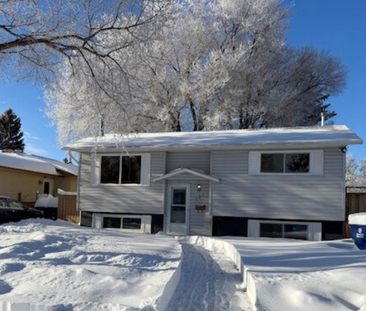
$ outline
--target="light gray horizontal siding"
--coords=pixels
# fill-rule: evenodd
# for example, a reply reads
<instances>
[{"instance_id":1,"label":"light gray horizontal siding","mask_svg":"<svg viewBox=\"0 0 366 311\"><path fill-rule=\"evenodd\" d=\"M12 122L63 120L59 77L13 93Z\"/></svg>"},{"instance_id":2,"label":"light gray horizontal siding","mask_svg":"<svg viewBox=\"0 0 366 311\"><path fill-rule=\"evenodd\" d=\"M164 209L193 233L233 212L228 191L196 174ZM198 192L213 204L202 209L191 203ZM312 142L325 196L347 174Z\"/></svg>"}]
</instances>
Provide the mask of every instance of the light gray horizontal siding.
<instances>
[{"instance_id":1,"label":"light gray horizontal siding","mask_svg":"<svg viewBox=\"0 0 366 311\"><path fill-rule=\"evenodd\" d=\"M344 154L335 149L325 149L324 154L324 176L304 175L248 175L248 151L212 151L212 174L221 179L219 184L213 183L212 200L212 211L214 216L236 216L256 218L300 219L313 220L327 220L342 221L344 216L344 183L343 160Z\"/></svg>"},{"instance_id":2,"label":"light gray horizontal siding","mask_svg":"<svg viewBox=\"0 0 366 311\"><path fill-rule=\"evenodd\" d=\"M167 152L166 157L166 172L168 173L173 170L179 168L188 168L203 170L206 174L210 174L210 152Z\"/></svg>"},{"instance_id":3,"label":"light gray horizontal siding","mask_svg":"<svg viewBox=\"0 0 366 311\"><path fill-rule=\"evenodd\" d=\"M85 153L81 155L79 188L80 194L79 211L101 212L151 214L162 214L163 206L163 182L151 183L149 187L116 185L104 185L90 186L91 154ZM151 178L164 174L164 152L151 152Z\"/></svg>"},{"instance_id":4,"label":"light gray horizontal siding","mask_svg":"<svg viewBox=\"0 0 366 311\"><path fill-rule=\"evenodd\" d=\"M196 205L206 205L207 213L209 206L209 181L205 180L201 180L200 182L202 189L199 193L197 190L197 183L193 182L191 184L191 189L190 212L190 226L189 235L203 235L208 236L212 235L211 230L211 217L204 212L198 212L196 209Z\"/></svg>"}]
</instances>

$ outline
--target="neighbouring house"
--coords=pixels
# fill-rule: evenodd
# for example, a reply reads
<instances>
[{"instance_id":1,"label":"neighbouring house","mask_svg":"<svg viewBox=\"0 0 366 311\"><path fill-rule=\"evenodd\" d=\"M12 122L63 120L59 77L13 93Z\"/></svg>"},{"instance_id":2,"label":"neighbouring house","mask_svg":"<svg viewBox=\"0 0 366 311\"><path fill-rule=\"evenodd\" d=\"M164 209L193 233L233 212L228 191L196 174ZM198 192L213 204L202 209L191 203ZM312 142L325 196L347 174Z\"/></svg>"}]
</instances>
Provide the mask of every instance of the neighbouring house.
<instances>
[{"instance_id":1,"label":"neighbouring house","mask_svg":"<svg viewBox=\"0 0 366 311\"><path fill-rule=\"evenodd\" d=\"M23 202L28 206L33 206L39 195L46 194L50 194L56 196L58 188L68 191L76 191L77 187L77 180L78 168L72 164L68 164L63 162L33 155L18 152L8 151L0 151L0 195L5 195Z\"/></svg>"},{"instance_id":2,"label":"neighbouring house","mask_svg":"<svg viewBox=\"0 0 366 311\"><path fill-rule=\"evenodd\" d=\"M134 134L128 136L108 135L80 140L62 149L80 153L77 208L81 213L81 224L101 228L116 228L154 233L160 231L180 235L235 235L253 237L279 237L315 240L338 238L342 236L342 223L345 218L345 164L347 145L362 144L362 140L346 126L288 128L220 131Z\"/></svg>"}]
</instances>

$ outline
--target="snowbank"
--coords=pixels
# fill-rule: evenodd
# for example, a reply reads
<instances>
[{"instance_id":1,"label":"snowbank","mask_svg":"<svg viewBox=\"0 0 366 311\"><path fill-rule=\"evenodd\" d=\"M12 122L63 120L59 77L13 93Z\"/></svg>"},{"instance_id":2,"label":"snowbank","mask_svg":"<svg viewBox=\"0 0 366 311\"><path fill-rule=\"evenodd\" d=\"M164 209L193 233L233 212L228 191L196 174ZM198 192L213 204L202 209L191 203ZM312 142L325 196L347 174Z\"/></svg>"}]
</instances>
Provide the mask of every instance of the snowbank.
<instances>
[{"instance_id":1,"label":"snowbank","mask_svg":"<svg viewBox=\"0 0 366 311\"><path fill-rule=\"evenodd\" d=\"M260 239L227 237L223 238L195 237L187 237L187 242L205 247L216 252L223 252L234 261L243 277L243 283L240 287L247 290L250 299L255 310L288 311L299 311L318 310L327 311L366 310L366 285L364 281L366 277L366 252L360 252L350 241L330 241L316 242L280 239Z\"/></svg>"},{"instance_id":2,"label":"snowbank","mask_svg":"<svg viewBox=\"0 0 366 311\"><path fill-rule=\"evenodd\" d=\"M36 202L35 203L35 207L48 207L57 208L58 206L58 198L53 196L49 194L43 194L45 195L40 195Z\"/></svg>"},{"instance_id":3,"label":"snowbank","mask_svg":"<svg viewBox=\"0 0 366 311\"><path fill-rule=\"evenodd\" d=\"M351 225L366 225L366 212L364 212L360 213L350 214L348 217L348 223Z\"/></svg>"},{"instance_id":4,"label":"snowbank","mask_svg":"<svg viewBox=\"0 0 366 311\"><path fill-rule=\"evenodd\" d=\"M166 235L151 235L108 230L101 230L82 227L62 221L43 220L29 220L14 224L0 225L0 310L12 310L27 311L31 310L46 311L54 310L77 311L86 310L94 311L105 310L109 311L138 310L163 310L169 301L179 279L179 266L181 254L181 246L175 239Z\"/></svg>"}]
</instances>

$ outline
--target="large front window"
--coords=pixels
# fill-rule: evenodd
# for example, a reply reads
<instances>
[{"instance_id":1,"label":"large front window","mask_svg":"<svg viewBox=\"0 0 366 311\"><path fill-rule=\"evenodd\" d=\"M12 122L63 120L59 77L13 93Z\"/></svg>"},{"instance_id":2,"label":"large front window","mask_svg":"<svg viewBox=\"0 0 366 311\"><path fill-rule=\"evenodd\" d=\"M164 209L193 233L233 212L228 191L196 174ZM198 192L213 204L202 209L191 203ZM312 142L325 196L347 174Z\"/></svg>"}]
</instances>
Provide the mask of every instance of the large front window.
<instances>
[{"instance_id":1,"label":"large front window","mask_svg":"<svg viewBox=\"0 0 366 311\"><path fill-rule=\"evenodd\" d=\"M141 184L141 156L101 156L101 183L108 184Z\"/></svg>"},{"instance_id":2,"label":"large front window","mask_svg":"<svg viewBox=\"0 0 366 311\"><path fill-rule=\"evenodd\" d=\"M261 153L261 173L309 173L309 169L310 155L309 153Z\"/></svg>"}]
</instances>

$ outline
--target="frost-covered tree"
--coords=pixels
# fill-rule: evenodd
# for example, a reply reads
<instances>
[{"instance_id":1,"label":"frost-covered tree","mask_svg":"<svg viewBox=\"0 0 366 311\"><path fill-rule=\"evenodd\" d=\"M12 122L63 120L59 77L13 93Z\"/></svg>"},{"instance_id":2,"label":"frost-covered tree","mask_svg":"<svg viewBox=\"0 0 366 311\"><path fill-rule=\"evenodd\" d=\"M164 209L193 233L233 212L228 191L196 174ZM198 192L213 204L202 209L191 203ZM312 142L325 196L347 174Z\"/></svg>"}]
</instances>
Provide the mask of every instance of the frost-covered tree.
<instances>
[{"instance_id":1,"label":"frost-covered tree","mask_svg":"<svg viewBox=\"0 0 366 311\"><path fill-rule=\"evenodd\" d=\"M4 113L0 115L0 150L15 150L24 151L23 133L21 130L21 121L19 117L14 113L12 109L8 108Z\"/></svg>"},{"instance_id":2,"label":"frost-covered tree","mask_svg":"<svg viewBox=\"0 0 366 311\"><path fill-rule=\"evenodd\" d=\"M358 184L358 178L357 174L358 164L353 154L347 154L346 159L346 185L349 186L357 186Z\"/></svg>"},{"instance_id":3,"label":"frost-covered tree","mask_svg":"<svg viewBox=\"0 0 366 311\"><path fill-rule=\"evenodd\" d=\"M211 1L185 0L174 2L169 9L170 19L154 32L153 40L143 41L114 54L115 63L107 61L102 62L97 58L91 58L95 72L90 73L85 62L73 62L78 74L70 75L74 72L66 62L60 71L56 83L47 90L48 114L57 124L61 143L88 135L96 135L102 119L106 131L121 132L203 130L305 125L316 125L320 118L320 111L324 109L327 119L335 115L324 102L330 95L338 94L345 86L345 69L339 61L328 53L316 51L310 47L296 49L286 46L284 34L287 26L289 9L284 6L281 0L215 0ZM120 45L120 36L104 36L103 41L109 46Z\"/></svg>"},{"instance_id":4,"label":"frost-covered tree","mask_svg":"<svg viewBox=\"0 0 366 311\"><path fill-rule=\"evenodd\" d=\"M164 19L164 11L170 0L31 0L1 0L0 5L0 60L2 68L0 78L5 79L15 74L16 78L31 79L36 82L50 77L59 63L66 59L71 67L73 67L73 59L78 58L82 59L89 69L93 72L93 63L89 60L92 56L100 62L107 60L114 61L114 53L134 44L148 39L161 19ZM104 38L112 34L121 38L112 45L107 45ZM137 30L142 27L146 32Z\"/></svg>"},{"instance_id":5,"label":"frost-covered tree","mask_svg":"<svg viewBox=\"0 0 366 311\"><path fill-rule=\"evenodd\" d=\"M347 154L346 161L346 186L350 187L354 186L355 187L366 187L366 159L361 159L358 163L357 161L353 154Z\"/></svg>"}]
</instances>

